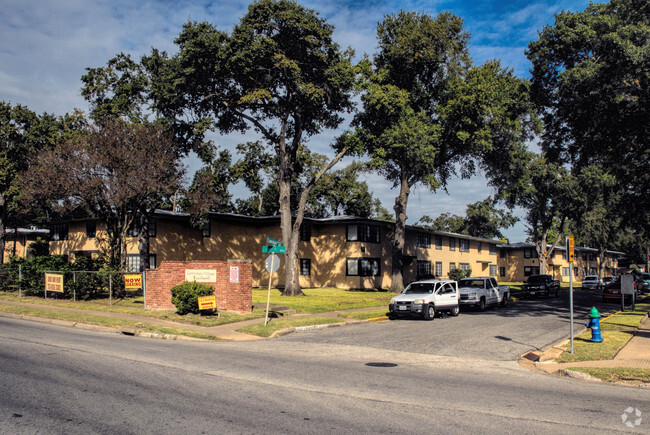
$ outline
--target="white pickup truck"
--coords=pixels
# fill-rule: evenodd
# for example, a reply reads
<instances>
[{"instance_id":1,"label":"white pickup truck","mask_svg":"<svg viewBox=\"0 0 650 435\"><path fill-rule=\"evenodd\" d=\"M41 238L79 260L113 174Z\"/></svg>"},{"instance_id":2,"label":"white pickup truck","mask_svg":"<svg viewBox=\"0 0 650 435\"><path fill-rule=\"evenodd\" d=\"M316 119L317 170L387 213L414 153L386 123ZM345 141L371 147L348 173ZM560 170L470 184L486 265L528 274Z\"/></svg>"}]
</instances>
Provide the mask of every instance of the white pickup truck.
<instances>
[{"instance_id":1,"label":"white pickup truck","mask_svg":"<svg viewBox=\"0 0 650 435\"><path fill-rule=\"evenodd\" d=\"M459 280L458 284L460 295L460 303L462 307L471 306L482 311L489 305L500 305L505 308L508 304L510 293L510 289L508 285L499 285L494 277L470 277Z\"/></svg>"},{"instance_id":2,"label":"white pickup truck","mask_svg":"<svg viewBox=\"0 0 650 435\"><path fill-rule=\"evenodd\" d=\"M456 281L451 280L429 279L410 283L402 293L392 298L389 305L389 309L391 317L411 316L421 316L427 320L433 320L437 311L443 311L448 312L453 316L459 315L459 293Z\"/></svg>"}]
</instances>

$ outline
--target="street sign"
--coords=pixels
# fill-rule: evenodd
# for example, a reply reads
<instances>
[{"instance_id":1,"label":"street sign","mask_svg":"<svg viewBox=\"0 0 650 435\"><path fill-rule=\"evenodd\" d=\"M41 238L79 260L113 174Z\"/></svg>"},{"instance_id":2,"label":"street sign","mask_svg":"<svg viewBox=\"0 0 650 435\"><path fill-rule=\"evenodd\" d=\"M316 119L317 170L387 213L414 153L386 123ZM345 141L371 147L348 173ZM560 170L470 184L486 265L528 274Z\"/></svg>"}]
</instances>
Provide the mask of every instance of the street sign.
<instances>
[{"instance_id":1,"label":"street sign","mask_svg":"<svg viewBox=\"0 0 650 435\"><path fill-rule=\"evenodd\" d=\"M286 247L284 246L263 246L263 250L262 248L263 253L285 253L286 251Z\"/></svg>"},{"instance_id":2,"label":"street sign","mask_svg":"<svg viewBox=\"0 0 650 435\"><path fill-rule=\"evenodd\" d=\"M279 240L269 237L267 237L267 244L271 246L278 246L282 245L282 242Z\"/></svg>"},{"instance_id":3,"label":"street sign","mask_svg":"<svg viewBox=\"0 0 650 435\"><path fill-rule=\"evenodd\" d=\"M270 273L274 273L279 269L280 265L280 258L275 254L271 254L266 258L265 265L266 270Z\"/></svg>"},{"instance_id":4,"label":"street sign","mask_svg":"<svg viewBox=\"0 0 650 435\"><path fill-rule=\"evenodd\" d=\"M567 238L567 258L570 263L572 263L575 261L574 246L574 236L573 238L572 236Z\"/></svg>"}]
</instances>

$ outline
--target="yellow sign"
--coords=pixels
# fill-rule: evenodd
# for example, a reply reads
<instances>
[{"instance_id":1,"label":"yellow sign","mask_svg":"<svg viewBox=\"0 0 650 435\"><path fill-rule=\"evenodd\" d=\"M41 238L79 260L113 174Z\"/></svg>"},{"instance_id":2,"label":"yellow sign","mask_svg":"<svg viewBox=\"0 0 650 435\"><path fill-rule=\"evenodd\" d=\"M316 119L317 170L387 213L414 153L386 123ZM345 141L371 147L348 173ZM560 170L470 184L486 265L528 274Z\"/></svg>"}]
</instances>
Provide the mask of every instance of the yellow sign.
<instances>
[{"instance_id":1,"label":"yellow sign","mask_svg":"<svg viewBox=\"0 0 650 435\"><path fill-rule=\"evenodd\" d=\"M140 274L126 274L124 276L125 288L128 289L138 289L142 288L142 275Z\"/></svg>"},{"instance_id":2,"label":"yellow sign","mask_svg":"<svg viewBox=\"0 0 650 435\"><path fill-rule=\"evenodd\" d=\"M63 274L45 273L45 291L56 292L64 293L64 285Z\"/></svg>"},{"instance_id":3,"label":"yellow sign","mask_svg":"<svg viewBox=\"0 0 650 435\"><path fill-rule=\"evenodd\" d=\"M568 261L571 263L575 261L574 246L574 237L568 237L567 240L568 241L567 245L567 249Z\"/></svg>"},{"instance_id":4,"label":"yellow sign","mask_svg":"<svg viewBox=\"0 0 650 435\"><path fill-rule=\"evenodd\" d=\"M212 295L213 296L198 297L199 310L215 309L217 308L216 301L216 296Z\"/></svg>"}]
</instances>

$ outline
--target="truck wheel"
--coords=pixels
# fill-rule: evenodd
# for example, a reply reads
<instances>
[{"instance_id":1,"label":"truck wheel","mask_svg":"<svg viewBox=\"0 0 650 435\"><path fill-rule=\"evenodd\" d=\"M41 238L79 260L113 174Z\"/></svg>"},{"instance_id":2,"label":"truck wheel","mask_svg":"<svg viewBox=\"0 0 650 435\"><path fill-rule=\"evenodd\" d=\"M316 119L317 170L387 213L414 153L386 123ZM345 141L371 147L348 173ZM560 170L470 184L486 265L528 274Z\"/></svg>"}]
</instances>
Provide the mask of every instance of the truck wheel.
<instances>
[{"instance_id":1,"label":"truck wheel","mask_svg":"<svg viewBox=\"0 0 650 435\"><path fill-rule=\"evenodd\" d=\"M509 294L505 293L507 294L504 294L501 303L501 307L505 308L506 307L508 306L509 300Z\"/></svg>"},{"instance_id":2,"label":"truck wheel","mask_svg":"<svg viewBox=\"0 0 650 435\"><path fill-rule=\"evenodd\" d=\"M486 305L485 298L481 298L479 302L478 309L480 311L485 311Z\"/></svg>"},{"instance_id":3,"label":"truck wheel","mask_svg":"<svg viewBox=\"0 0 650 435\"><path fill-rule=\"evenodd\" d=\"M424 319L427 320L433 320L435 316L435 307L433 304L429 304L424 311Z\"/></svg>"},{"instance_id":4,"label":"truck wheel","mask_svg":"<svg viewBox=\"0 0 650 435\"><path fill-rule=\"evenodd\" d=\"M454 306L450 311L451 316L455 316L454 317L459 315L459 306Z\"/></svg>"}]
</instances>

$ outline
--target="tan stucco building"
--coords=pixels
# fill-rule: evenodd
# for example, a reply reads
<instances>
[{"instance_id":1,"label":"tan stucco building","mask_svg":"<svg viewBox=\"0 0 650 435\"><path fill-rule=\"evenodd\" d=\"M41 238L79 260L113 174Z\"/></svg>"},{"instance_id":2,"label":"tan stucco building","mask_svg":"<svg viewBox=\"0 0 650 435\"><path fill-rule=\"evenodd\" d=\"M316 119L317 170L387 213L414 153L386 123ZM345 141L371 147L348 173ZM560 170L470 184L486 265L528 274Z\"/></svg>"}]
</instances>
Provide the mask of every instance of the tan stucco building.
<instances>
[{"instance_id":1,"label":"tan stucco building","mask_svg":"<svg viewBox=\"0 0 650 435\"><path fill-rule=\"evenodd\" d=\"M517 282L524 281L528 276L540 273L540 263L534 243L499 244L499 277L502 281ZM575 246L574 277L575 281L581 281L586 275L599 275L600 261L598 257L598 250L593 248ZM566 246L557 246L548 261L546 273L563 282L569 282L570 263L566 257ZM611 276L615 274L618 266L618 258L625 254L621 252L607 250L605 254L602 266L602 276Z\"/></svg>"},{"instance_id":2,"label":"tan stucco building","mask_svg":"<svg viewBox=\"0 0 650 435\"><path fill-rule=\"evenodd\" d=\"M32 256L32 244L36 242L39 237L46 241L50 232L46 229L26 228L20 228L16 229L7 229L5 232L4 243L4 250L2 253L2 263L10 263L11 257L28 258Z\"/></svg>"},{"instance_id":3,"label":"tan stucco building","mask_svg":"<svg viewBox=\"0 0 650 435\"><path fill-rule=\"evenodd\" d=\"M391 262L392 224L382 221L352 217L333 217L320 219L305 219L301 229L299 248L300 283L302 287L390 288ZM208 227L194 228L189 224L189 214L157 211L150 229L150 261L152 268L164 261L250 259L253 264L253 286L265 286L269 277L264 267L267 255L261 251L268 237L281 240L280 216L253 217L231 214L211 213ZM446 276L452 268L471 269L474 274L497 275L498 241L435 231L409 226L406 235L404 267L404 280L408 282L427 275ZM103 224L94 220L79 220L51 225L50 254L68 254L72 259L80 255L96 255L100 253L104 236ZM140 269L136 234L127 242L127 262L131 270ZM284 275L281 270L274 277L274 285L284 286ZM281 254L282 267L285 260Z\"/></svg>"}]
</instances>

